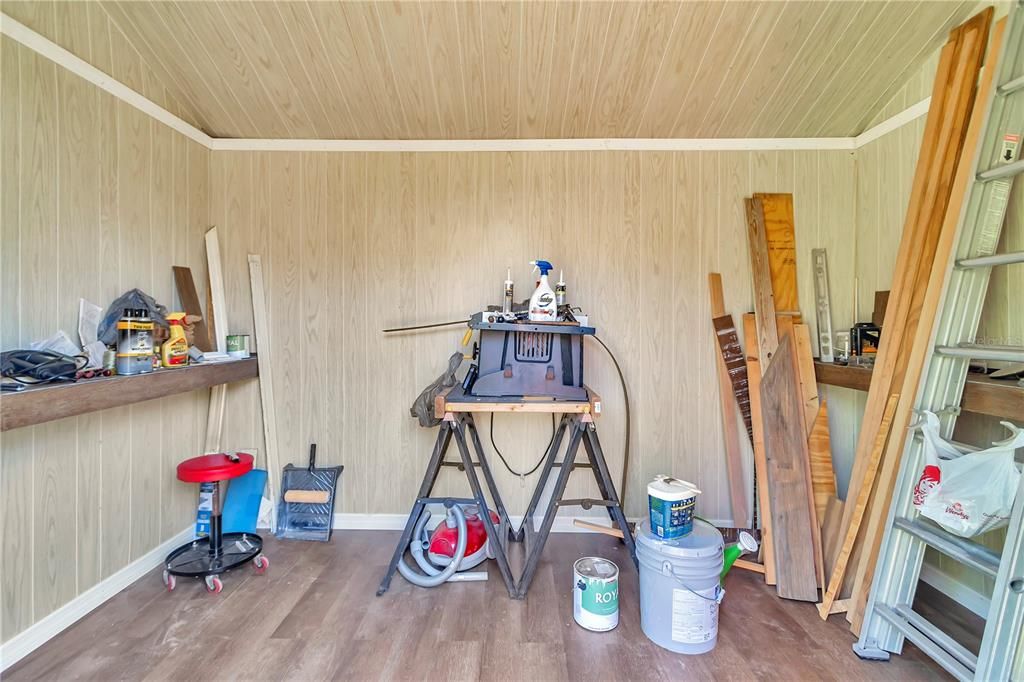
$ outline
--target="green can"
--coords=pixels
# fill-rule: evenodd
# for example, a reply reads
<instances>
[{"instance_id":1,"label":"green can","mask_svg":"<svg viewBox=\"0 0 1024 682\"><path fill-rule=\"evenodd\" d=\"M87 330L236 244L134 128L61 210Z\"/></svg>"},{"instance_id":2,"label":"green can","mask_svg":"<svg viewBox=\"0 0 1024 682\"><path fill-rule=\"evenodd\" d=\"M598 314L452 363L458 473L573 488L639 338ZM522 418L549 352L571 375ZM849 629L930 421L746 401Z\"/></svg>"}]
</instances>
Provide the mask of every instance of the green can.
<instances>
[{"instance_id":1,"label":"green can","mask_svg":"<svg viewBox=\"0 0 1024 682\"><path fill-rule=\"evenodd\" d=\"M618 593L619 569L615 563L599 557L583 557L574 563L574 585L573 589L574 607L574 618L580 626L593 631L608 631L617 627L619 614Z\"/></svg>"}]
</instances>

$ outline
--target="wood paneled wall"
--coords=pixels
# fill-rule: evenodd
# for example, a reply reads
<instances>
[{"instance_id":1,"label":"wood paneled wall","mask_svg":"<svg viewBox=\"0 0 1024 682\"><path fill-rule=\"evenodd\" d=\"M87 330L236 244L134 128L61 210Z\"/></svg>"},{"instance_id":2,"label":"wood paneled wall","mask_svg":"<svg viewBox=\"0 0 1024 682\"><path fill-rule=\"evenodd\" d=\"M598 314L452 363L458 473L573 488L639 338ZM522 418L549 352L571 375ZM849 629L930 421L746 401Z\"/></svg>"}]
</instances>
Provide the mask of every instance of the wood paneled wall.
<instances>
[{"instance_id":1,"label":"wood paneled wall","mask_svg":"<svg viewBox=\"0 0 1024 682\"><path fill-rule=\"evenodd\" d=\"M104 306L127 289L138 286L169 306L177 305L171 265L191 265L204 289L205 258L202 238L208 217L209 151L5 37L0 42L1 193L0 208L0 349L21 348L62 328L76 340L79 297ZM195 488L175 480L174 465L199 450L205 427L207 396L199 392L11 431L0 434L0 513L3 551L0 566L0 636L5 641L186 527L195 511ZM110 47L98 39L91 45L96 54Z\"/></svg>"},{"instance_id":2,"label":"wood paneled wall","mask_svg":"<svg viewBox=\"0 0 1024 682\"><path fill-rule=\"evenodd\" d=\"M706 278L707 271L722 271L727 307L736 316L752 307L743 198L755 191L786 191L795 193L800 289L803 310L814 310L809 253L818 245L848 256L854 217L854 166L851 152L567 153L290 153L214 152L211 162L211 219L221 230L233 331L251 331L246 252L262 254L267 282L276 375L277 418L284 461L304 462L309 442L316 441L321 461L345 464L339 512L407 513L436 432L417 427L408 410L417 393L442 371L450 354L458 349L464 328L385 336L384 327L459 319L499 301L506 267L511 267L520 298L533 291L528 260L544 256L565 272L571 302L581 305L620 361L629 385L633 434L627 513L638 516L645 507L645 484L657 473L669 473L697 482L704 492L697 506L705 518L729 520L729 513ZM597 344L587 344L588 383L602 394L606 408L598 426L615 477L622 471L624 402L612 364ZM547 416L497 416L493 438L513 469L530 470L551 434ZM228 394L228 442L262 446L257 394L254 386L241 386ZM503 470L499 478L514 514L525 508L529 488ZM843 256L833 262L833 278L852 280L853 259ZM838 297L833 304L838 326L853 322L849 300ZM441 491L464 492L460 473L444 472ZM570 497L595 492L579 473L571 481Z\"/></svg>"}]
</instances>

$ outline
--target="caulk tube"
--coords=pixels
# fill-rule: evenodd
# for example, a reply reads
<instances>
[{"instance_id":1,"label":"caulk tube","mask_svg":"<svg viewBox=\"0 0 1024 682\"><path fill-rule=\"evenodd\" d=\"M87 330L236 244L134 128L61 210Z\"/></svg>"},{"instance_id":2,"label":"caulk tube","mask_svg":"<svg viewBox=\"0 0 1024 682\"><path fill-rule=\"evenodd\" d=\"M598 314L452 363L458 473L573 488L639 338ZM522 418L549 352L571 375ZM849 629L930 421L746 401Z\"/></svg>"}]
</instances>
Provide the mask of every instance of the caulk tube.
<instances>
[{"instance_id":1,"label":"caulk tube","mask_svg":"<svg viewBox=\"0 0 1024 682\"><path fill-rule=\"evenodd\" d=\"M565 305L567 300L566 293L566 285L564 279L564 270L560 270L560 276L555 288L556 302L559 307Z\"/></svg>"},{"instance_id":2,"label":"caulk tube","mask_svg":"<svg viewBox=\"0 0 1024 682\"><path fill-rule=\"evenodd\" d=\"M511 313L513 304L514 294L514 284L511 278L511 272L509 267L507 270L507 277L504 284L503 313Z\"/></svg>"},{"instance_id":3,"label":"caulk tube","mask_svg":"<svg viewBox=\"0 0 1024 682\"><path fill-rule=\"evenodd\" d=\"M720 580L723 580L737 559L744 554L757 552L759 546L757 542L751 534L745 531L740 531L738 538L738 542L726 547L724 551L724 563L722 572L720 574Z\"/></svg>"}]
</instances>

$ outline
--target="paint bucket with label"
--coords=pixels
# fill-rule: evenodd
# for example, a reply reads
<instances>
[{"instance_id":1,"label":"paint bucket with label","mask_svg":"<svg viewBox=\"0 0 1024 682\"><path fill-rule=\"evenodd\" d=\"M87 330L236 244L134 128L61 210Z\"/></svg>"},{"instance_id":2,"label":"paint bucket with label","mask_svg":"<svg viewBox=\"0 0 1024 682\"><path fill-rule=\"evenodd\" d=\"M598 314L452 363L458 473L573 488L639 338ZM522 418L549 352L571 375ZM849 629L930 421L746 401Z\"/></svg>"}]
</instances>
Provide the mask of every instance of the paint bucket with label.
<instances>
[{"instance_id":1,"label":"paint bucket with label","mask_svg":"<svg viewBox=\"0 0 1024 682\"><path fill-rule=\"evenodd\" d=\"M677 653L696 654L708 652L715 647L718 630L718 607L724 594L719 577L723 567L724 542L721 533L709 523L696 519L689 535L672 539L662 538L652 532L648 520L637 525L636 546L639 569L641 627L646 636L657 645Z\"/></svg>"},{"instance_id":2,"label":"paint bucket with label","mask_svg":"<svg viewBox=\"0 0 1024 682\"><path fill-rule=\"evenodd\" d=\"M692 531L696 496L700 491L692 483L659 474L647 487L649 506L650 527L656 535L668 539L685 536Z\"/></svg>"},{"instance_id":3,"label":"paint bucket with label","mask_svg":"<svg viewBox=\"0 0 1024 682\"><path fill-rule=\"evenodd\" d=\"M242 359L250 357L249 342L249 335L241 334L235 335L228 335L226 339L227 349L227 354L232 357Z\"/></svg>"},{"instance_id":4,"label":"paint bucket with label","mask_svg":"<svg viewBox=\"0 0 1024 682\"><path fill-rule=\"evenodd\" d=\"M585 557L576 561L574 565L573 606L574 618L579 625L586 629L594 631L606 631L614 629L618 623L618 586L619 570L616 564L603 558L593 557Z\"/></svg>"}]
</instances>

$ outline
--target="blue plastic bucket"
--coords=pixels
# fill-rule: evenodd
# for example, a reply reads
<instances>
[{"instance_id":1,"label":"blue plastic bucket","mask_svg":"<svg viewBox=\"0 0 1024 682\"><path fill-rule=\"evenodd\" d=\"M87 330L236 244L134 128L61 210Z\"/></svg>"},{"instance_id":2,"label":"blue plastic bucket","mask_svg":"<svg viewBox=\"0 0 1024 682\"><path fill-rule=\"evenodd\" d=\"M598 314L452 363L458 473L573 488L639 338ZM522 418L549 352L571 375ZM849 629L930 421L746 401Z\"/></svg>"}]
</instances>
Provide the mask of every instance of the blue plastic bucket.
<instances>
[{"instance_id":1,"label":"blue plastic bucket","mask_svg":"<svg viewBox=\"0 0 1024 682\"><path fill-rule=\"evenodd\" d=\"M647 486L649 505L649 521L652 532L661 538L670 539L686 536L692 531L696 496L700 492L692 484L682 480L664 476L659 476Z\"/></svg>"}]
</instances>

